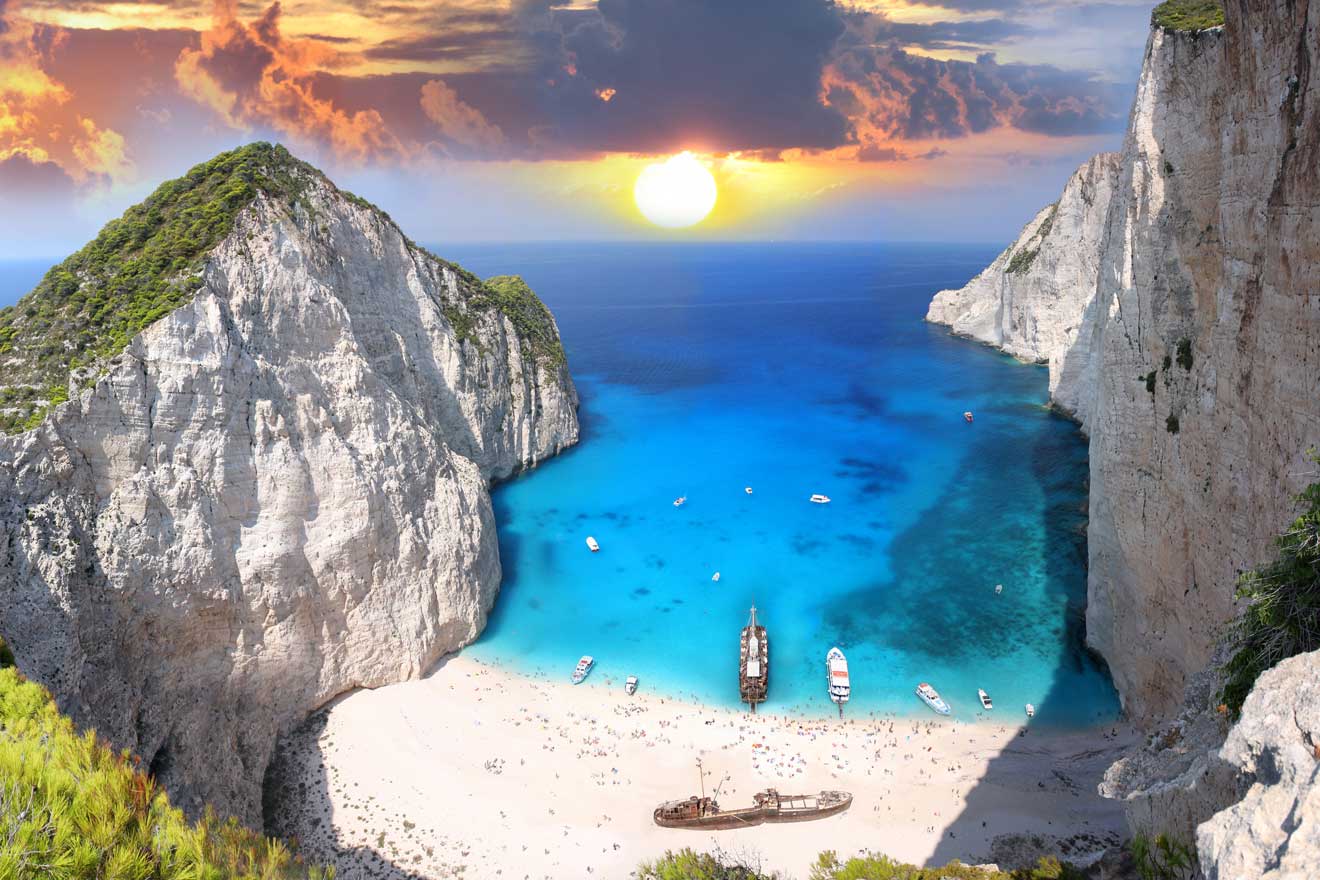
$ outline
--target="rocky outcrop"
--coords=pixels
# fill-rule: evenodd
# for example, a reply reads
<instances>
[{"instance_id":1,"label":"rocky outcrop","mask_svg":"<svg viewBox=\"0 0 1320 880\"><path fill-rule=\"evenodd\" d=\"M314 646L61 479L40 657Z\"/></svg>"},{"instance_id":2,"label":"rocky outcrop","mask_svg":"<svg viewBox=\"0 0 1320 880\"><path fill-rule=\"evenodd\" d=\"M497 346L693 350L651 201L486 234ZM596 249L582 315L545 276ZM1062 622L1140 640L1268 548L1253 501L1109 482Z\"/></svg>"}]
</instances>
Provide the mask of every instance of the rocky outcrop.
<instances>
[{"instance_id":1,"label":"rocky outcrop","mask_svg":"<svg viewBox=\"0 0 1320 880\"><path fill-rule=\"evenodd\" d=\"M1112 766L1101 786L1101 794L1122 799L1133 833L1195 844L1200 863L1208 880L1279 880L1314 877L1320 862L1320 751L1320 651L1289 658L1262 675L1245 702L1238 722L1230 727L1225 714L1215 704L1213 678L1206 673L1194 677L1181 715L1152 734L1146 744Z\"/></svg>"},{"instance_id":2,"label":"rocky outcrop","mask_svg":"<svg viewBox=\"0 0 1320 880\"><path fill-rule=\"evenodd\" d=\"M931 302L925 320L947 325L956 333L995 346L1023 360L1050 364L1050 399L1062 409L1083 419L1090 400L1083 399L1093 386L1087 379L1097 273L1104 222L1119 176L1119 153L1104 153L1083 164L1069 180L1059 201L1042 209L995 261L961 289L940 291Z\"/></svg>"},{"instance_id":3,"label":"rocky outcrop","mask_svg":"<svg viewBox=\"0 0 1320 880\"><path fill-rule=\"evenodd\" d=\"M1069 211L1078 222L1099 224L1055 243L1054 226L1041 236L1039 216L990 269L961 292L938 295L929 316L1016 354L1050 362L1054 400L1081 420L1091 439L1087 639L1107 660L1127 712L1137 721L1152 722L1175 710L1190 674L1205 667L1224 624L1234 613L1233 591L1237 572L1270 558L1272 538L1293 515L1293 496L1316 476L1304 453L1320 441L1320 90L1320 4L1285 0L1230 0L1223 28L1186 33L1153 29L1106 212ZM1078 280L1052 302L1036 293L1053 289L1036 275ZM1013 259L1024 249L1039 248L1027 271L1010 278ZM1064 194L1057 214L1084 202ZM1090 164L1067 185L1081 192Z\"/></svg>"},{"instance_id":4,"label":"rocky outcrop","mask_svg":"<svg viewBox=\"0 0 1320 880\"><path fill-rule=\"evenodd\" d=\"M414 246L386 216L301 165L280 170L300 185L296 204L260 193L207 258L197 295L140 332L97 380L30 431L0 439L0 628L26 674L49 687L76 721L140 756L181 806L194 811L205 801L260 827L262 779L277 736L338 693L413 677L479 634L499 587L500 565L488 484L552 455L578 439L575 392L562 359L525 337L509 314L490 305L496 291Z\"/></svg>"},{"instance_id":5,"label":"rocky outcrop","mask_svg":"<svg viewBox=\"0 0 1320 880\"><path fill-rule=\"evenodd\" d=\"M1199 826L1195 836L1199 858L1209 880L1235 880L1239 878L1286 880L1314 877L1320 870L1320 749L1320 651L1287 659L1262 675L1243 706L1242 715L1215 758L1230 770L1241 799Z\"/></svg>"}]
</instances>

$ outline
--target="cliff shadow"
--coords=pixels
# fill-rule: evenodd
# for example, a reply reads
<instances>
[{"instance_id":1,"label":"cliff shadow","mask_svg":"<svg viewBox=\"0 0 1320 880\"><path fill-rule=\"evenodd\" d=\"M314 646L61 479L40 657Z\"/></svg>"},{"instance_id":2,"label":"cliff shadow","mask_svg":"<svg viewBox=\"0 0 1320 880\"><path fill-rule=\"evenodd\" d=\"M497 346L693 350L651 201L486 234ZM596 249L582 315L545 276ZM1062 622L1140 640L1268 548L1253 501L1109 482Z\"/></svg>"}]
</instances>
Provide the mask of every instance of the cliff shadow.
<instances>
[{"instance_id":1,"label":"cliff shadow","mask_svg":"<svg viewBox=\"0 0 1320 880\"><path fill-rule=\"evenodd\" d=\"M345 880L429 880L436 876L448 876L460 863L446 864L441 842L428 840L408 818L385 804L344 799L344 786L332 779L322 751L322 741L333 700L280 740L266 772L263 787L263 816L265 833L289 841L307 862L335 866L336 876ZM334 826L335 807L334 794L342 795L340 809L361 822L370 823L377 835L374 847L343 842Z\"/></svg>"},{"instance_id":2,"label":"cliff shadow","mask_svg":"<svg viewBox=\"0 0 1320 880\"><path fill-rule=\"evenodd\" d=\"M1054 675L1044 697L1034 704L1035 716L1027 721L1024 706L999 702L993 711L995 719L1011 725L1027 723L992 759L964 799L961 812L946 822L929 864L941 865L955 858L967 862L995 861L1004 870L1032 865L1044 854L1084 864L1127 838L1121 803L1101 798L1096 789L1106 770L1137 738L1120 718L1117 697L1104 662L1087 648L1085 636L1087 491L1087 455L1076 424L1052 411L1046 417L1049 421L1027 453L1027 465L1045 493L1037 535L1045 536L1042 545L1025 544L1025 553L1040 552L1049 607L1058 609L1052 620L1039 621L1048 630L1063 637L1053 641L1059 652L1053 659ZM966 480L973 481L980 464L966 468ZM1011 584L999 600L1012 603ZM1052 662L1044 651L1039 662ZM1088 712L1086 702L1097 704Z\"/></svg>"}]
</instances>

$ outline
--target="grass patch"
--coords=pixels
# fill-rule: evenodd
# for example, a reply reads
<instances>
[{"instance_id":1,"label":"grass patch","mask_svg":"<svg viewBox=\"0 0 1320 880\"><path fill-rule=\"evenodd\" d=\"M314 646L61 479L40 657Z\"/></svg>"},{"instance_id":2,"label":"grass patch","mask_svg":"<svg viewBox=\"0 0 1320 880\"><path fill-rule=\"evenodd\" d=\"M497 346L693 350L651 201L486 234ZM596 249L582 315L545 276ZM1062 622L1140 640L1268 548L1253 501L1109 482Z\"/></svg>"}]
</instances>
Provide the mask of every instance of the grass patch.
<instances>
[{"instance_id":1,"label":"grass patch","mask_svg":"<svg viewBox=\"0 0 1320 880\"><path fill-rule=\"evenodd\" d=\"M70 720L60 714L48 692L21 677L15 668L0 669L0 828L0 877L81 880L331 880L334 871L307 866L282 843L247 830L232 819L222 822L209 812L199 822L189 823L127 752L118 754L97 740L93 731L79 734Z\"/></svg>"},{"instance_id":2,"label":"grass patch","mask_svg":"<svg viewBox=\"0 0 1320 880\"><path fill-rule=\"evenodd\" d=\"M1223 667L1222 702L1235 718L1260 674L1283 660L1301 653L1320 649L1320 482L1313 483L1296 498L1303 511L1275 540L1279 556L1272 562L1245 573L1239 579L1236 597L1247 601L1247 606L1230 631L1233 653ZM1320 465L1320 456L1312 449L1309 454L1312 461Z\"/></svg>"},{"instance_id":3,"label":"grass patch","mask_svg":"<svg viewBox=\"0 0 1320 880\"><path fill-rule=\"evenodd\" d=\"M1155 7L1152 13L1152 25L1173 31L1195 31L1222 26L1224 22L1224 10L1221 0L1168 0Z\"/></svg>"}]
</instances>

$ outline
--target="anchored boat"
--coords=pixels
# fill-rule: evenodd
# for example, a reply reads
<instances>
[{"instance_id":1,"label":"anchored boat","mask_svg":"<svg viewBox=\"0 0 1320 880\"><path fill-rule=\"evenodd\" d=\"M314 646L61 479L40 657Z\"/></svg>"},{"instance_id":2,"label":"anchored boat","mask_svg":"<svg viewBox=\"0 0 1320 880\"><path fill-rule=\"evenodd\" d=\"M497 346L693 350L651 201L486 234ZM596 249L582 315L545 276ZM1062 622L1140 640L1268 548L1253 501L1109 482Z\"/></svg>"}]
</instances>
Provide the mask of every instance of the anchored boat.
<instances>
[{"instance_id":1,"label":"anchored boat","mask_svg":"<svg viewBox=\"0 0 1320 880\"><path fill-rule=\"evenodd\" d=\"M978 688L978 697L984 710L993 710L993 704L991 699L987 692L983 689Z\"/></svg>"},{"instance_id":2,"label":"anchored boat","mask_svg":"<svg viewBox=\"0 0 1320 880\"><path fill-rule=\"evenodd\" d=\"M594 658L589 655L584 655L579 661L572 675L572 683L576 685L582 683L591 671L594 665Z\"/></svg>"},{"instance_id":3,"label":"anchored boat","mask_svg":"<svg viewBox=\"0 0 1320 880\"><path fill-rule=\"evenodd\" d=\"M814 503L821 504L825 504L830 503L831 499L827 496L822 494L812 494L809 500Z\"/></svg>"},{"instance_id":4,"label":"anchored boat","mask_svg":"<svg viewBox=\"0 0 1320 880\"><path fill-rule=\"evenodd\" d=\"M829 697L838 707L840 717L842 717L844 704L850 699L850 677L846 658L843 652L837 647L832 647L827 654L827 682Z\"/></svg>"},{"instance_id":5,"label":"anchored boat","mask_svg":"<svg viewBox=\"0 0 1320 880\"><path fill-rule=\"evenodd\" d=\"M949 715L951 711L948 705L930 684L923 682L918 685L915 692L917 696L933 710L939 714L944 715Z\"/></svg>"},{"instance_id":6,"label":"anchored boat","mask_svg":"<svg viewBox=\"0 0 1320 880\"><path fill-rule=\"evenodd\" d=\"M750 705L751 711L755 713L756 705L766 699L768 688L768 638L765 627L758 625L756 606L751 606L748 624L742 630L740 641L739 682L741 699Z\"/></svg>"},{"instance_id":7,"label":"anchored boat","mask_svg":"<svg viewBox=\"0 0 1320 880\"><path fill-rule=\"evenodd\" d=\"M635 694L638 688L639 680L636 675L629 675L626 680L624 688L626 693L629 695Z\"/></svg>"},{"instance_id":8,"label":"anchored boat","mask_svg":"<svg viewBox=\"0 0 1320 880\"><path fill-rule=\"evenodd\" d=\"M685 800L671 801L661 804L653 813L655 823L663 827L710 830L744 828L764 823L799 822L823 818L841 813L851 805L852 793L828 790L812 795L782 795L772 788L755 794L753 806L722 810L714 798L693 796Z\"/></svg>"},{"instance_id":9,"label":"anchored boat","mask_svg":"<svg viewBox=\"0 0 1320 880\"><path fill-rule=\"evenodd\" d=\"M599 552L600 548L599 544L595 538L589 535L586 539L586 543L592 553Z\"/></svg>"}]
</instances>

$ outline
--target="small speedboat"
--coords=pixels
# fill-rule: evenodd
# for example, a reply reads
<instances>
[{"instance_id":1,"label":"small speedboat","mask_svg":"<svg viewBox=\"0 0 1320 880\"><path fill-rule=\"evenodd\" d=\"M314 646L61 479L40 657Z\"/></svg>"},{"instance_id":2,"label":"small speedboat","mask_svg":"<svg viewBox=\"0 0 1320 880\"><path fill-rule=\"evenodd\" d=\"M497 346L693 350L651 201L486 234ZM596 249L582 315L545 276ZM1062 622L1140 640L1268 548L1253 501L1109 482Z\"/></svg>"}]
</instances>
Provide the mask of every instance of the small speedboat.
<instances>
[{"instance_id":1,"label":"small speedboat","mask_svg":"<svg viewBox=\"0 0 1320 880\"><path fill-rule=\"evenodd\" d=\"M916 695L932 709L939 714L944 715L951 715L951 710L947 703L943 700L935 689L930 684L923 682L918 685L915 691Z\"/></svg>"},{"instance_id":2,"label":"small speedboat","mask_svg":"<svg viewBox=\"0 0 1320 880\"><path fill-rule=\"evenodd\" d=\"M988 710L993 710L993 704L991 699L987 692L983 689L977 689L978 696L983 709Z\"/></svg>"},{"instance_id":3,"label":"small speedboat","mask_svg":"<svg viewBox=\"0 0 1320 880\"><path fill-rule=\"evenodd\" d=\"M748 486L746 487L745 488L745 493L749 495L753 495L753 491L752 487Z\"/></svg>"},{"instance_id":4,"label":"small speedboat","mask_svg":"<svg viewBox=\"0 0 1320 880\"><path fill-rule=\"evenodd\" d=\"M673 501L673 506L677 508L682 506L687 500L686 496L680 496Z\"/></svg>"},{"instance_id":5,"label":"small speedboat","mask_svg":"<svg viewBox=\"0 0 1320 880\"><path fill-rule=\"evenodd\" d=\"M973 422L973 414L970 410L963 413L964 420L969 423Z\"/></svg>"},{"instance_id":6,"label":"small speedboat","mask_svg":"<svg viewBox=\"0 0 1320 880\"><path fill-rule=\"evenodd\" d=\"M832 647L827 654L827 684L829 697L839 708L840 717L844 706L850 698L850 679L847 661L843 652L837 647Z\"/></svg>"},{"instance_id":7,"label":"small speedboat","mask_svg":"<svg viewBox=\"0 0 1320 880\"><path fill-rule=\"evenodd\" d=\"M814 494L809 497L811 502L819 504L825 504L830 502L831 500L828 496L821 494Z\"/></svg>"},{"instance_id":8,"label":"small speedboat","mask_svg":"<svg viewBox=\"0 0 1320 880\"><path fill-rule=\"evenodd\" d=\"M594 537L588 536L586 539L586 543L592 553L599 552L600 546Z\"/></svg>"},{"instance_id":9,"label":"small speedboat","mask_svg":"<svg viewBox=\"0 0 1320 880\"><path fill-rule=\"evenodd\" d=\"M572 675L572 683L576 685L582 683L586 678L594 666L594 658L589 655L584 655L578 662Z\"/></svg>"},{"instance_id":10,"label":"small speedboat","mask_svg":"<svg viewBox=\"0 0 1320 880\"><path fill-rule=\"evenodd\" d=\"M639 681L637 675L630 675L626 678L624 689L627 694L632 695L637 691Z\"/></svg>"},{"instance_id":11,"label":"small speedboat","mask_svg":"<svg viewBox=\"0 0 1320 880\"><path fill-rule=\"evenodd\" d=\"M995 595L1001 595L1003 590L1003 584L997 584L995 588Z\"/></svg>"},{"instance_id":12,"label":"small speedboat","mask_svg":"<svg viewBox=\"0 0 1320 880\"><path fill-rule=\"evenodd\" d=\"M719 571L716 571L712 577L712 582L719 582L721 576Z\"/></svg>"},{"instance_id":13,"label":"small speedboat","mask_svg":"<svg viewBox=\"0 0 1320 880\"><path fill-rule=\"evenodd\" d=\"M1034 717L1035 713L1035 708L1033 704L1027 703L1025 707L1025 713L1028 718Z\"/></svg>"}]
</instances>

